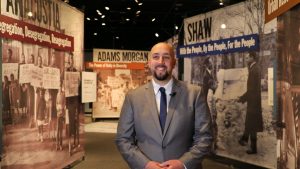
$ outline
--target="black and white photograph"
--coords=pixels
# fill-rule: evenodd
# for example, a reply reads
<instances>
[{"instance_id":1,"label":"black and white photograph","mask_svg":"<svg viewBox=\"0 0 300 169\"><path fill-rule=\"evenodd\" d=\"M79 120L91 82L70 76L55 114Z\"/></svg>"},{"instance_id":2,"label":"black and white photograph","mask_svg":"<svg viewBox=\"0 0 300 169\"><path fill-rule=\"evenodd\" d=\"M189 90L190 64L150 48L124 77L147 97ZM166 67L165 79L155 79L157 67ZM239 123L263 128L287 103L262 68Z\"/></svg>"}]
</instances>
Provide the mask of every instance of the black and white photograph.
<instances>
[{"instance_id":1,"label":"black and white photograph","mask_svg":"<svg viewBox=\"0 0 300 169\"><path fill-rule=\"evenodd\" d=\"M256 0L237 4L223 9L216 10L207 14L201 14L185 19L185 39L186 45L191 45L196 43L237 37L252 34L257 34L259 38L258 43L258 48L254 50L236 51L229 51L230 44L226 44L224 50L217 46L211 49L218 51L218 54L203 54L189 58L185 58L185 66L191 68L185 68L184 75L186 81L203 87L203 92L206 98L212 120L213 132L215 137L212 151L217 155L252 164L268 168L276 168L277 163L276 158L276 144L277 146L276 131L274 125L276 121L273 104L273 90L272 86L273 82L269 80L273 75L274 62L276 59L276 20L265 25L262 16L265 8L261 5L262 1ZM192 34L193 24L196 24L204 22L204 32L198 32L199 36ZM211 25L205 28L205 24Z\"/></svg>"},{"instance_id":2,"label":"black and white photograph","mask_svg":"<svg viewBox=\"0 0 300 169\"><path fill-rule=\"evenodd\" d=\"M19 31L18 33L14 32L7 33L9 29L2 29L1 47L2 47L2 102L2 116L3 120L1 168L11 169L16 168L62 168L84 157L83 128L84 121L83 110L80 100L79 93L79 85L67 86L68 82L65 78L65 73L71 65L78 70L78 74L82 70L83 60L83 13L59 1L53 0L46 2L53 4L47 8L43 8L41 15L45 15L50 10L56 14L47 16L47 19L42 21L37 16L33 17L27 15L23 15L23 1L1 1L1 24L14 25ZM41 7L32 2L29 8ZM65 95L70 93L71 90L74 100ZM80 80L80 76L76 76L75 81L79 84ZM73 56L73 64L69 60L71 52ZM15 12L14 9L18 9L22 12ZM66 39L58 39L63 36Z\"/></svg>"}]
</instances>

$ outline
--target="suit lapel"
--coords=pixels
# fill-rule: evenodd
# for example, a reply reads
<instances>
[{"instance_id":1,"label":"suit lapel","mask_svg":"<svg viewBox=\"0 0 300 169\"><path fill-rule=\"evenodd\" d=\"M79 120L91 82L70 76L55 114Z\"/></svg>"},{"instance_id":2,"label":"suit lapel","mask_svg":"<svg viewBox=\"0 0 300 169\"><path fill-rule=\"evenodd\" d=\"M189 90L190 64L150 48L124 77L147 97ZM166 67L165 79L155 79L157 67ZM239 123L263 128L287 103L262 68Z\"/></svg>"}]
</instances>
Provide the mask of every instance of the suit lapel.
<instances>
[{"instance_id":1,"label":"suit lapel","mask_svg":"<svg viewBox=\"0 0 300 169\"><path fill-rule=\"evenodd\" d=\"M158 113L157 107L154 91L153 86L151 82L149 82L147 86L146 84L145 90L146 94L146 99L148 103L149 107L147 108L150 112L154 122L157 130L161 137L162 137L162 133L159 121L159 116L158 118L159 111Z\"/></svg>"},{"instance_id":2,"label":"suit lapel","mask_svg":"<svg viewBox=\"0 0 300 169\"><path fill-rule=\"evenodd\" d=\"M172 96L171 97L169 104L168 112L166 121L165 128L163 135L163 137L165 136L168 130L174 114L174 112L176 108L176 107L179 103L181 93L179 92L183 91L179 89L181 88L179 81L175 79L174 80L172 90L172 92L170 92L175 94Z\"/></svg>"}]
</instances>

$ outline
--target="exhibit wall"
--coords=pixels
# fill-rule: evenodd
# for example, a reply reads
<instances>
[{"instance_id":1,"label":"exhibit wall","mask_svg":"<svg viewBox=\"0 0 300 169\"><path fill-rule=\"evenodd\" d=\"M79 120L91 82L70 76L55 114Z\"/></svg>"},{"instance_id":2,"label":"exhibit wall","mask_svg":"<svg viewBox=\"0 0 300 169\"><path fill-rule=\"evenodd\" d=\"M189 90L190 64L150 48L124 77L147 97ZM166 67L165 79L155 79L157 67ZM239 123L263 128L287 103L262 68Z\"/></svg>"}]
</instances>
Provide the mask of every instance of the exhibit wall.
<instances>
[{"instance_id":1,"label":"exhibit wall","mask_svg":"<svg viewBox=\"0 0 300 169\"><path fill-rule=\"evenodd\" d=\"M3 119L2 138L2 157L1 168L63 168L84 157L83 133L84 115L79 93L80 85L80 73L83 67L83 49L84 17L83 13L60 1L52 0L40 0L36 1L18 0L1 0L0 30L2 57L2 115Z\"/></svg>"},{"instance_id":2,"label":"exhibit wall","mask_svg":"<svg viewBox=\"0 0 300 169\"><path fill-rule=\"evenodd\" d=\"M178 44L178 40L179 36L178 35L174 35L174 36L166 40L166 43L171 44L173 46L175 55L176 56L176 52L176 51ZM179 74L179 59L178 61L177 56L176 59L176 63L174 68L172 72L173 78L174 76L177 80L178 79L180 75Z\"/></svg>"},{"instance_id":3,"label":"exhibit wall","mask_svg":"<svg viewBox=\"0 0 300 169\"><path fill-rule=\"evenodd\" d=\"M277 86L276 87L278 95L277 101L278 119L278 126L277 137L278 141L277 150L278 169L296 168L300 167L299 147L300 139L300 129L299 127L300 121L299 117L300 113L300 56L300 5L298 5L278 17L278 37L277 41L278 47L277 81Z\"/></svg>"},{"instance_id":4,"label":"exhibit wall","mask_svg":"<svg viewBox=\"0 0 300 169\"><path fill-rule=\"evenodd\" d=\"M86 69L93 69L97 74L97 101L93 103L92 118L119 118L122 105L126 94L128 90L133 89L139 86L144 84L151 79L150 72L148 71L147 64L149 51L127 50L98 49L93 49L93 62L86 62Z\"/></svg>"},{"instance_id":5,"label":"exhibit wall","mask_svg":"<svg viewBox=\"0 0 300 169\"><path fill-rule=\"evenodd\" d=\"M224 157L268 168L276 168L276 133L273 126L273 122L276 121L276 115L273 109L273 99L274 95L273 84L274 65L276 58L276 34L277 30L276 19L264 24L264 3L260 0L250 0L234 5L225 7L217 10L184 19L184 45L178 48L178 57L184 57L184 80L190 83L202 86L205 93L213 122L213 129L215 137L213 148L214 154ZM251 139L247 137L247 142L240 141L244 133L250 132L257 134L257 153L252 154L247 153L247 150L251 150ZM248 65L250 55L256 56L255 69L256 73L249 76L253 65Z\"/></svg>"}]
</instances>

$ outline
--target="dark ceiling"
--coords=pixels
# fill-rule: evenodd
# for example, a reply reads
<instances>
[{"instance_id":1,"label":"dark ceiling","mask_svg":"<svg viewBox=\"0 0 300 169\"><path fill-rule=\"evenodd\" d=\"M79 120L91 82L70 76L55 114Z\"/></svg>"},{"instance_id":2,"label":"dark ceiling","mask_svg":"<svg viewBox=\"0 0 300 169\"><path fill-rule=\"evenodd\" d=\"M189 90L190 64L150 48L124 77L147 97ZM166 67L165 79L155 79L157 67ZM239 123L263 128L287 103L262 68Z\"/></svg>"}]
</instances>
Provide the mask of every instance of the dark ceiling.
<instances>
[{"instance_id":1,"label":"dark ceiling","mask_svg":"<svg viewBox=\"0 0 300 169\"><path fill-rule=\"evenodd\" d=\"M85 50L88 51L94 48L120 49L137 50L148 50L155 42L164 41L170 38L181 30L184 18L207 12L243 1L244 0L69 0L69 4L84 12L85 16L84 28L85 30L84 37L85 35ZM159 33L159 37L155 37L155 33ZM220 1L222 1L224 5L219 5ZM109 6L109 11L104 8ZM102 15L98 14L97 10L102 14ZM102 19L103 14L106 16ZM130 11L127 7L131 7ZM103 27L102 23L106 23ZM139 10L141 12L137 14ZM156 19L152 21L154 17ZM175 28L177 26L177 31Z\"/></svg>"}]
</instances>

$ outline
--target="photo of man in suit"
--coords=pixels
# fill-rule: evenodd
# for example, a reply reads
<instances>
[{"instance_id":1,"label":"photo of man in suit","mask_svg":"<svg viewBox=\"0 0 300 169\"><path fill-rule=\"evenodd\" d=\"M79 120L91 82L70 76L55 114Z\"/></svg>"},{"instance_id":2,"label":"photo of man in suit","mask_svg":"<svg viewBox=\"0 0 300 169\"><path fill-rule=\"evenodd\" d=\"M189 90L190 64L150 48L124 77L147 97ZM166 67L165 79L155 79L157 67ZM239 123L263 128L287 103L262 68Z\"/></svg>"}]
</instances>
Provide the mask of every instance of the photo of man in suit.
<instances>
[{"instance_id":1,"label":"photo of man in suit","mask_svg":"<svg viewBox=\"0 0 300 169\"><path fill-rule=\"evenodd\" d=\"M125 160L132 169L165 169L169 168L178 169L200 169L202 159L210 152L212 141L211 119L201 87L187 84L174 78L171 74L176 62L174 51L172 46L164 42L160 42L152 47L148 60L149 67L153 77L151 81L140 87L129 91L126 95L124 103L122 108L117 131L116 142L118 149Z\"/></svg>"},{"instance_id":2,"label":"photo of man in suit","mask_svg":"<svg viewBox=\"0 0 300 169\"><path fill-rule=\"evenodd\" d=\"M8 48L7 50L7 54L6 59L2 62L5 63L12 63L13 61L13 52L11 48Z\"/></svg>"},{"instance_id":3,"label":"photo of man in suit","mask_svg":"<svg viewBox=\"0 0 300 169\"><path fill-rule=\"evenodd\" d=\"M257 132L262 132L263 130L262 104L261 103L261 71L260 67L258 63L258 58L255 52L250 52L248 57L246 58L248 62L248 73L249 71L247 82L247 91L240 98L239 96L238 102L242 102L243 103L247 102L247 109L245 123L245 127L243 135L239 140L239 144L243 146L246 146L250 136L250 149L245 152L248 154L257 154Z\"/></svg>"}]
</instances>

